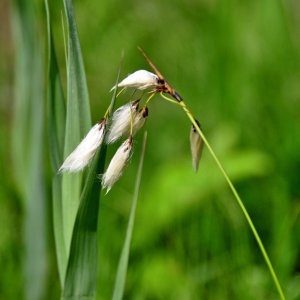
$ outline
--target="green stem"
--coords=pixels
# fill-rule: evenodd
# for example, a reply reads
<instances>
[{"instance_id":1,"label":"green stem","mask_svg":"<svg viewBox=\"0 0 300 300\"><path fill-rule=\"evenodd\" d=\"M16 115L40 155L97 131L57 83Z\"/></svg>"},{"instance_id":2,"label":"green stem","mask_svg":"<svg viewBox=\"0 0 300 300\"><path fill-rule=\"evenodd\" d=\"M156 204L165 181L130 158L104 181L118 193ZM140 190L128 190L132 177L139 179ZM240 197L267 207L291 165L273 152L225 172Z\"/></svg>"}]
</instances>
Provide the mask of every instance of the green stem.
<instances>
[{"instance_id":1,"label":"green stem","mask_svg":"<svg viewBox=\"0 0 300 300\"><path fill-rule=\"evenodd\" d=\"M180 105L185 112L192 123L203 140L209 151L216 163L227 182L233 194L245 217L248 223L257 242L266 263L268 267L273 280L279 294L281 300L285 300L286 299L284 294L277 276L267 253L260 237L253 223L251 218L246 209L238 193L233 184L219 160L208 142L204 134L198 125L194 118L192 114L187 107L184 101L175 103ZM169 98L162 94L163 98L172 102L176 102L175 101Z\"/></svg>"},{"instance_id":2,"label":"green stem","mask_svg":"<svg viewBox=\"0 0 300 300\"><path fill-rule=\"evenodd\" d=\"M125 87L123 88L117 93L116 97L117 99L120 95L126 88Z\"/></svg>"},{"instance_id":3,"label":"green stem","mask_svg":"<svg viewBox=\"0 0 300 300\"><path fill-rule=\"evenodd\" d=\"M161 97L162 97L166 100L174 104L179 105L180 105L178 101L172 100L174 99L169 98L162 93L164 92L160 92Z\"/></svg>"},{"instance_id":4,"label":"green stem","mask_svg":"<svg viewBox=\"0 0 300 300\"><path fill-rule=\"evenodd\" d=\"M251 218L246 209L238 193L233 184L219 160L208 142L205 136L198 125L193 116L183 101L179 102L179 103L189 118L204 142L212 156L220 170L227 182L230 188L248 223L251 229L260 249L266 263L268 267L272 277L281 299L285 300L285 297L278 279L271 262L267 253L260 237L253 223Z\"/></svg>"},{"instance_id":5,"label":"green stem","mask_svg":"<svg viewBox=\"0 0 300 300\"><path fill-rule=\"evenodd\" d=\"M146 107L148 104L155 94L156 93L154 93L150 94L150 95L147 99L145 105Z\"/></svg>"},{"instance_id":6,"label":"green stem","mask_svg":"<svg viewBox=\"0 0 300 300\"><path fill-rule=\"evenodd\" d=\"M132 105L132 100L130 100L130 136L132 136L133 130L133 120Z\"/></svg>"}]
</instances>

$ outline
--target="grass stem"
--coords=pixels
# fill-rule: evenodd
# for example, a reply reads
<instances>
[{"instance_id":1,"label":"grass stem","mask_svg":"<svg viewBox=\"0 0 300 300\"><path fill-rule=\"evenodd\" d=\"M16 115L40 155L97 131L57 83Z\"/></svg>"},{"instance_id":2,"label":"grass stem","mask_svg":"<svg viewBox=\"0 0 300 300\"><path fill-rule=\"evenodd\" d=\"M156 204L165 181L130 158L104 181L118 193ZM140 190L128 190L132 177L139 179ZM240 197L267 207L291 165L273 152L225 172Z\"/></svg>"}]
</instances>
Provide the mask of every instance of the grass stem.
<instances>
[{"instance_id":1,"label":"grass stem","mask_svg":"<svg viewBox=\"0 0 300 300\"><path fill-rule=\"evenodd\" d=\"M146 101L145 106L147 106L150 101L155 95L155 93L151 93L149 97L148 97Z\"/></svg>"},{"instance_id":2,"label":"grass stem","mask_svg":"<svg viewBox=\"0 0 300 300\"><path fill-rule=\"evenodd\" d=\"M175 103L182 107L182 108L203 140L209 151L216 163L221 172L228 184L235 198L245 217L256 240L266 263L281 300L285 300L286 299L279 281L271 262L266 250L260 237L253 223L251 218L246 209L238 193L233 184L222 165L206 138L189 109L187 107L184 101L178 102L171 99L162 94L161 94L163 98L175 104Z\"/></svg>"}]
</instances>

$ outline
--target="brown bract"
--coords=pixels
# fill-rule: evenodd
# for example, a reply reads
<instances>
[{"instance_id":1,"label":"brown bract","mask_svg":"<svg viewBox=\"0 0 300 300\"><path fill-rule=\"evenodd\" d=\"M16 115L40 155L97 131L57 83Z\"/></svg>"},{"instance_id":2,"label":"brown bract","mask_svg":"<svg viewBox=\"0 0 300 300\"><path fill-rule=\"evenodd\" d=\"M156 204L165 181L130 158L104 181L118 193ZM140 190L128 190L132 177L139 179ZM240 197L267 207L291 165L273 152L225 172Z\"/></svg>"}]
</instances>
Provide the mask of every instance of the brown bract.
<instances>
[{"instance_id":1,"label":"brown bract","mask_svg":"<svg viewBox=\"0 0 300 300\"><path fill-rule=\"evenodd\" d=\"M169 94L173 97L179 102L183 101L183 99L170 84L166 81L161 73L148 57L142 48L138 47L138 48L141 52L148 63L158 77L159 77L158 86L157 86L155 91L158 92L168 93Z\"/></svg>"}]
</instances>

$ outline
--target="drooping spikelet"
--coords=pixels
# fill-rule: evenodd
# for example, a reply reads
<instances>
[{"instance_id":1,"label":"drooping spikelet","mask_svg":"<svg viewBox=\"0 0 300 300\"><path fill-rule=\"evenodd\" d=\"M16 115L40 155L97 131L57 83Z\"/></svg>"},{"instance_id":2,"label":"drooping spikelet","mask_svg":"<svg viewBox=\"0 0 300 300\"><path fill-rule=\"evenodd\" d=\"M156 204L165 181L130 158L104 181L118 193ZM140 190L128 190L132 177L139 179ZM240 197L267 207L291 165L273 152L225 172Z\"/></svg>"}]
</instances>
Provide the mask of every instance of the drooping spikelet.
<instances>
[{"instance_id":1,"label":"drooping spikelet","mask_svg":"<svg viewBox=\"0 0 300 300\"><path fill-rule=\"evenodd\" d=\"M111 89L111 91L115 89L116 87L127 88L134 88L142 90L149 88L152 88L157 86L159 82L159 80L158 76L148 71L144 70L139 70L129 75L119 83Z\"/></svg>"},{"instance_id":2,"label":"drooping spikelet","mask_svg":"<svg viewBox=\"0 0 300 300\"><path fill-rule=\"evenodd\" d=\"M75 149L65 160L61 167L60 166L59 172L77 172L81 170L86 167L93 157L97 150L100 145L102 144L105 132L106 122L103 118L100 122L93 126L85 137Z\"/></svg>"},{"instance_id":3,"label":"drooping spikelet","mask_svg":"<svg viewBox=\"0 0 300 300\"><path fill-rule=\"evenodd\" d=\"M190 132L190 142L192 158L192 163L194 171L197 172L198 170L199 162L201 157L204 144L204 143L201 137L197 131L194 125L192 125ZM200 128L200 124L196 119L196 122Z\"/></svg>"},{"instance_id":4,"label":"drooping spikelet","mask_svg":"<svg viewBox=\"0 0 300 300\"><path fill-rule=\"evenodd\" d=\"M105 173L103 174L102 179L102 187L107 189L107 193L108 193L117 180L120 178L131 156L132 152L132 137L130 136L118 149L112 159Z\"/></svg>"},{"instance_id":5,"label":"drooping spikelet","mask_svg":"<svg viewBox=\"0 0 300 300\"><path fill-rule=\"evenodd\" d=\"M135 118L138 113L139 100L137 100L130 103L128 103L124 105L119 108L113 113L111 123L108 131L106 137L106 143L109 144L113 143L123 136L129 135L131 118L135 121Z\"/></svg>"}]
</instances>

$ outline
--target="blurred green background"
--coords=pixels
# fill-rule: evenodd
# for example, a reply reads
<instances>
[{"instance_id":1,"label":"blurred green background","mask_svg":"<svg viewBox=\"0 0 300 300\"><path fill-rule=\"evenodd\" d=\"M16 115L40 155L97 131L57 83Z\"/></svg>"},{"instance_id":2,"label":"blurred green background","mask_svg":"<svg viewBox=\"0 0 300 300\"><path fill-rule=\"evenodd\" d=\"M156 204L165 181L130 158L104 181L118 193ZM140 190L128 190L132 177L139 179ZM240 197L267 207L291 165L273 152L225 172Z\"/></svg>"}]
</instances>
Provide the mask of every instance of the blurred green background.
<instances>
[{"instance_id":1,"label":"blurred green background","mask_svg":"<svg viewBox=\"0 0 300 300\"><path fill-rule=\"evenodd\" d=\"M201 123L207 137L235 184L265 244L288 299L300 299L300 137L300 3L296 0L204 0L108 1L73 1L91 101L93 123L104 114L111 97L109 90L114 84L121 56L124 51L122 77L138 69L150 69L136 47L141 46L165 76L183 97ZM190 123L178 108L156 97L150 105L147 125L148 143L137 212L124 299L279 299L263 259L240 210L208 151L204 151L198 174L192 172L189 144ZM51 217L51 181L46 122L46 102L47 40L44 1L17 1L2 0L0 4L0 95L1 99L0 140L0 161L1 167L0 194L0 300L28 298L24 276L28 264L25 243L41 243L35 263L42 274L38 276L33 275L34 282L40 289L34 299L59 299L60 291L56 266ZM125 174L108 195L102 198L99 222L99 255L97 299L111 299L117 265L127 224L141 144L141 133L135 141L135 153ZM28 208L23 195L38 188L25 184L28 174L19 172L24 153L35 141L20 135L16 113L16 97L23 97L20 89L21 76L32 84L27 88L30 94L35 87L39 90L37 105L45 105L39 110L33 109L32 119L40 117L45 121L39 132L41 158L38 165L43 197L33 199L33 223L27 228ZM66 85L65 59L61 17L62 1L54 0L50 4L55 47L57 52L64 89ZM18 60L31 47L39 50L38 55L28 51L33 63L41 57L41 76L32 77L31 65L19 69ZM17 19L27 15L30 10L27 32L32 33L32 40L22 40L22 33L16 33ZM118 99L118 106L128 100L129 92ZM25 105L21 117L29 118ZM110 157L117 146L109 148ZM30 162L27 171L31 170Z\"/></svg>"}]
</instances>

